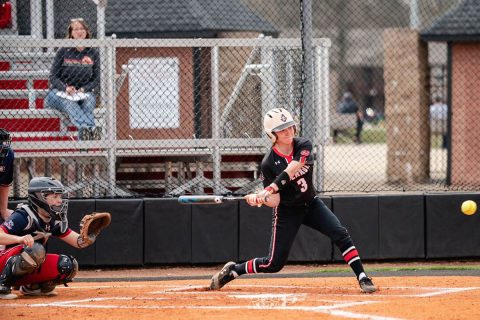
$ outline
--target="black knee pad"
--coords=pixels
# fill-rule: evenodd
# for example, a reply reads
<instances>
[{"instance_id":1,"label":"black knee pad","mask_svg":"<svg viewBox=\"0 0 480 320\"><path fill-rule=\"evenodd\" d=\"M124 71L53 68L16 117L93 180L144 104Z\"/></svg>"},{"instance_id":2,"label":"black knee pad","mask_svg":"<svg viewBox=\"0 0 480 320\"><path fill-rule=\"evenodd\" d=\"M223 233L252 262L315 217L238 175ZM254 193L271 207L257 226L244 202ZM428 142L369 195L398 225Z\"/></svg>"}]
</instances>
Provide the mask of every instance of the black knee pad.
<instances>
[{"instance_id":1,"label":"black knee pad","mask_svg":"<svg viewBox=\"0 0 480 320\"><path fill-rule=\"evenodd\" d=\"M59 272L59 276L62 283L66 283L71 281L74 278L78 271L78 263L74 257L73 256L60 254L57 267Z\"/></svg>"}]
</instances>

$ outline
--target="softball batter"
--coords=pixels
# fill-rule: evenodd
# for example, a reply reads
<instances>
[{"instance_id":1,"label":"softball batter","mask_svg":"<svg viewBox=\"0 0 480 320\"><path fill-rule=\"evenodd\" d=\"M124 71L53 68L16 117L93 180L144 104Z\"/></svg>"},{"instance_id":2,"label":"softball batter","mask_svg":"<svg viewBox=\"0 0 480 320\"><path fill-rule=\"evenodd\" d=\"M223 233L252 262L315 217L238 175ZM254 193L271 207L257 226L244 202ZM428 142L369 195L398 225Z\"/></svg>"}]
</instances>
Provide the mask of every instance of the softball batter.
<instances>
[{"instance_id":1,"label":"softball batter","mask_svg":"<svg viewBox=\"0 0 480 320\"><path fill-rule=\"evenodd\" d=\"M361 290L367 293L372 293L377 290L371 279L366 275L357 250L347 230L333 213L316 195L312 179L313 165L312 145L310 141L304 138L295 138L296 124L288 110L277 108L267 112L264 118L264 130L273 143L271 150L263 158L261 166L264 188L261 192L247 195L246 200L249 205L254 206L268 205L273 208L272 234L269 254L265 257L251 259L243 263L228 262L220 271L212 277L210 286L211 290L217 290L240 275L251 273L272 273L279 272L287 262L289 252L300 226L304 224L328 236L340 250L345 261L349 264L356 276Z\"/></svg>"}]
</instances>

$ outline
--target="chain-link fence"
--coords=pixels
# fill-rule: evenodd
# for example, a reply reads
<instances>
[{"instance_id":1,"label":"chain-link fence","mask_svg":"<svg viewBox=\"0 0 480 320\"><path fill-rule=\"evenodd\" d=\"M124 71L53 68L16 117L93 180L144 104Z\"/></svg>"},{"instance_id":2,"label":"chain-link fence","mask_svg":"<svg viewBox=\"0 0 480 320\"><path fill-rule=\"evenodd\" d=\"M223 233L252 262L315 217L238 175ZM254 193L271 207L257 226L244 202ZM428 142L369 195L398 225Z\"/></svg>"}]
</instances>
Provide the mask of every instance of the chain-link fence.
<instances>
[{"instance_id":1,"label":"chain-link fence","mask_svg":"<svg viewBox=\"0 0 480 320\"><path fill-rule=\"evenodd\" d=\"M403 0L378 1L360 0L313 1L261 0L209 1L132 1L122 0L96 1L12 0L2 2L0 21L0 126L11 132L16 159L12 197L24 198L30 177L46 175L60 178L77 197L160 196L193 193L245 194L259 187L259 164L270 145L263 132L262 115L272 107L284 107L293 113L298 123L298 133L313 140L315 149L315 181L319 192L338 192L411 191L477 189L480 182L461 178L469 175L469 166L454 170L449 112L449 51L446 42L423 42L420 33L457 7L463 1Z\"/></svg>"}]
</instances>

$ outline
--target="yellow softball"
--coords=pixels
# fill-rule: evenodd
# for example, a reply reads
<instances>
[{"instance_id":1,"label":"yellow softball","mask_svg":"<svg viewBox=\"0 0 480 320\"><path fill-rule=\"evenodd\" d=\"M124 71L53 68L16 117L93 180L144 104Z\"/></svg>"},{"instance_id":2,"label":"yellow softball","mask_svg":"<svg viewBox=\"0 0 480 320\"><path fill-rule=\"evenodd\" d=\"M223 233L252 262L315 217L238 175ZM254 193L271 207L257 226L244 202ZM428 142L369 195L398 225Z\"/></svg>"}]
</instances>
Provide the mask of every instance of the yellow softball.
<instances>
[{"instance_id":1,"label":"yellow softball","mask_svg":"<svg viewBox=\"0 0 480 320\"><path fill-rule=\"evenodd\" d=\"M466 215L472 215L476 212L477 208L477 206L476 202L471 200L466 200L468 201L464 201L461 206L461 211Z\"/></svg>"}]
</instances>

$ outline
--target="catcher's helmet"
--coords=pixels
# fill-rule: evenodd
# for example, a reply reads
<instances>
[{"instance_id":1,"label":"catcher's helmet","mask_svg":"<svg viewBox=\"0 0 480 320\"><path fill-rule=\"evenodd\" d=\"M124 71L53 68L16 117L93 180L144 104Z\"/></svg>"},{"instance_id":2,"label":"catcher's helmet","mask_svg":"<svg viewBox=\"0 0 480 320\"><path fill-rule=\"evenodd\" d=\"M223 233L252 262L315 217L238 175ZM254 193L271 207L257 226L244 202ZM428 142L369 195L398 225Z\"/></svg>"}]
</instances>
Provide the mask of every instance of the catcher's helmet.
<instances>
[{"instance_id":1,"label":"catcher's helmet","mask_svg":"<svg viewBox=\"0 0 480 320\"><path fill-rule=\"evenodd\" d=\"M35 212L38 214L38 209L40 208L46 211L52 219L61 221L61 231L62 233L66 231L68 224L67 218L68 202L68 197L65 188L61 182L51 177L35 177L30 182L28 188L28 197L29 203ZM63 194L63 200L61 206L52 206L47 203L46 196L49 194Z\"/></svg>"},{"instance_id":2,"label":"catcher's helmet","mask_svg":"<svg viewBox=\"0 0 480 320\"><path fill-rule=\"evenodd\" d=\"M0 128L0 162L7 156L10 149L11 140L10 133L6 130L2 128Z\"/></svg>"},{"instance_id":3,"label":"catcher's helmet","mask_svg":"<svg viewBox=\"0 0 480 320\"><path fill-rule=\"evenodd\" d=\"M281 108L274 108L267 112L264 117L264 129L267 135L274 144L277 138L274 133L285 129L291 126L295 126L296 131L296 123L293 118L291 114L285 109Z\"/></svg>"}]
</instances>

